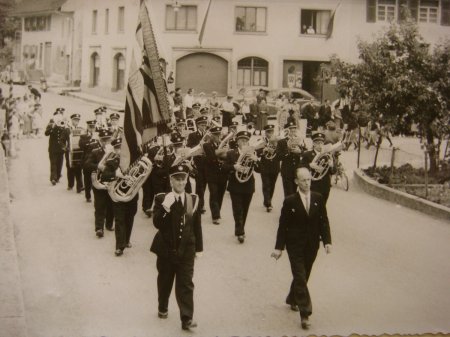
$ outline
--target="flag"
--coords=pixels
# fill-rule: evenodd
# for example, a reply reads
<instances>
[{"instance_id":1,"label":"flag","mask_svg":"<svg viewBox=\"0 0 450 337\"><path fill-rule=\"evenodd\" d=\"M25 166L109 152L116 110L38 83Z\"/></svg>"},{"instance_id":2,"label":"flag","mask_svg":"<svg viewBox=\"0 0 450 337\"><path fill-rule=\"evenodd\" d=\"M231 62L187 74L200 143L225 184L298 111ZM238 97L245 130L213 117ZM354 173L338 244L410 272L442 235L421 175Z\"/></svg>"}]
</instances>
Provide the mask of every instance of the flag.
<instances>
[{"instance_id":1,"label":"flag","mask_svg":"<svg viewBox=\"0 0 450 337\"><path fill-rule=\"evenodd\" d=\"M209 2L205 15L202 25L201 30L199 36L199 43L201 47L202 43L202 42L206 25L207 20L211 4L212 0L209 0Z\"/></svg>"},{"instance_id":2,"label":"flag","mask_svg":"<svg viewBox=\"0 0 450 337\"><path fill-rule=\"evenodd\" d=\"M338 9L341 3L340 1L332 13L330 17L330 20L328 24L326 36L326 39L328 39L332 36L334 25L334 21L336 12Z\"/></svg>"},{"instance_id":3,"label":"flag","mask_svg":"<svg viewBox=\"0 0 450 337\"><path fill-rule=\"evenodd\" d=\"M159 58L158 49L147 9L144 0L140 0L140 4L139 17L136 32L136 38L132 53L126 96L124 119L124 132L122 136L122 141L120 165L121 169L125 170L140 156L142 144L147 142L157 135L158 131L165 131L166 125L170 120L170 114L167 88Z\"/></svg>"}]
</instances>

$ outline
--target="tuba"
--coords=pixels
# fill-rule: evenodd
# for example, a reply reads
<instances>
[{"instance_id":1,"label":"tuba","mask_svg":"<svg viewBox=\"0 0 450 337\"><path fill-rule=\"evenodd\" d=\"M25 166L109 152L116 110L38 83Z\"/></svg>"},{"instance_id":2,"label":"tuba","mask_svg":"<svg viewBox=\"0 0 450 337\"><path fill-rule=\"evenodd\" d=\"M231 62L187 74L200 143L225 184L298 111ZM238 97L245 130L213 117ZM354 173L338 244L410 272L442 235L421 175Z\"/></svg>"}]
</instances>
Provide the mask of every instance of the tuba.
<instances>
[{"instance_id":1,"label":"tuba","mask_svg":"<svg viewBox=\"0 0 450 337\"><path fill-rule=\"evenodd\" d=\"M326 148L321 152L317 154L314 158L311 163L322 168L319 173L318 169L311 168L311 180L316 181L322 179L326 175L330 168L333 162L333 152L337 152L342 150L343 146L342 142L338 142L330 147Z\"/></svg>"},{"instance_id":2,"label":"tuba","mask_svg":"<svg viewBox=\"0 0 450 337\"><path fill-rule=\"evenodd\" d=\"M137 159L126 171L123 176L110 183L107 187L109 195L114 202L127 202L133 199L150 174L152 170L152 163L145 153L144 155Z\"/></svg>"},{"instance_id":3,"label":"tuba","mask_svg":"<svg viewBox=\"0 0 450 337\"><path fill-rule=\"evenodd\" d=\"M254 166L254 162L252 158L256 154L256 150L264 148L266 146L266 142L263 140L258 142L255 146L249 146L243 150L237 161L237 164L245 168L241 171L235 171L235 176L237 180L241 183L247 182L251 177L253 173Z\"/></svg>"}]
</instances>

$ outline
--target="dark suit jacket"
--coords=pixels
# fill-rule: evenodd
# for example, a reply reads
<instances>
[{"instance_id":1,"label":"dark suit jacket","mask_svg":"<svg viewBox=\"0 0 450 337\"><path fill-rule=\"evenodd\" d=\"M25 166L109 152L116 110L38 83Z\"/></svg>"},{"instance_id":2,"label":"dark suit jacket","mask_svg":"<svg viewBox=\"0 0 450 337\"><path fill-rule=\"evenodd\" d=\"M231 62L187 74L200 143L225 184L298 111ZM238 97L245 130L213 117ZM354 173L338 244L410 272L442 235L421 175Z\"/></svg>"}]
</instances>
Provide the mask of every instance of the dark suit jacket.
<instances>
[{"instance_id":1,"label":"dark suit jacket","mask_svg":"<svg viewBox=\"0 0 450 337\"><path fill-rule=\"evenodd\" d=\"M49 136L49 144L48 151L52 153L64 153L68 149L68 145L70 130L60 126L51 126L52 121L47 125L45 133L46 136Z\"/></svg>"},{"instance_id":2,"label":"dark suit jacket","mask_svg":"<svg viewBox=\"0 0 450 337\"><path fill-rule=\"evenodd\" d=\"M276 152L277 152L278 157L281 161L281 172L282 176L287 177L295 177L295 169L299 164L300 158L300 154L294 153L289 150L287 143L287 138L278 141Z\"/></svg>"},{"instance_id":3,"label":"dark suit jacket","mask_svg":"<svg viewBox=\"0 0 450 337\"><path fill-rule=\"evenodd\" d=\"M224 165L224 161L216 156L215 151L218 147L218 145L211 141L207 141L203 146L205 154L205 166L206 178L207 182L216 183L220 181L227 181L228 172Z\"/></svg>"},{"instance_id":4,"label":"dark suit jacket","mask_svg":"<svg viewBox=\"0 0 450 337\"><path fill-rule=\"evenodd\" d=\"M289 252L297 252L302 253L307 249L310 251L317 251L319 247L319 241L322 240L324 245L331 244L331 237L329 223L325 206L321 195L311 191L311 196L309 214L307 214L304 206L298 192L287 197L284 201L279 222L279 229L278 227L275 249L282 250L286 247Z\"/></svg>"},{"instance_id":5,"label":"dark suit jacket","mask_svg":"<svg viewBox=\"0 0 450 337\"><path fill-rule=\"evenodd\" d=\"M194 254L203 251L203 244L201 222L201 216L200 211L197 206L198 202L198 195L186 193L183 209L177 208L174 202L169 213L161 206L167 193L161 193L155 196L155 201L153 217L153 222L158 231L153 240L150 250L154 253L161 257L174 259L184 257L185 254ZM187 198L192 197L193 210L192 214L187 214ZM183 226L180 225L183 221Z\"/></svg>"}]
</instances>

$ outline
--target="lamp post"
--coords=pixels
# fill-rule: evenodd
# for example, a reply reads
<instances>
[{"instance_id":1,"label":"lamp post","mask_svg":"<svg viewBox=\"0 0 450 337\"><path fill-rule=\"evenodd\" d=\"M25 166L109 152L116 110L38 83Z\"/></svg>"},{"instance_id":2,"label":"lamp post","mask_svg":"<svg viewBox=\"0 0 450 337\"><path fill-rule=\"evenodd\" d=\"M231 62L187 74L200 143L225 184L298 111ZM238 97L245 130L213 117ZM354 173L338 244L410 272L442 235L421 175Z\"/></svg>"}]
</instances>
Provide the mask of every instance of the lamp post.
<instances>
[{"instance_id":1,"label":"lamp post","mask_svg":"<svg viewBox=\"0 0 450 337\"><path fill-rule=\"evenodd\" d=\"M172 5L174 12L178 12L181 6L178 2L179 1L174 0L172 4Z\"/></svg>"}]
</instances>

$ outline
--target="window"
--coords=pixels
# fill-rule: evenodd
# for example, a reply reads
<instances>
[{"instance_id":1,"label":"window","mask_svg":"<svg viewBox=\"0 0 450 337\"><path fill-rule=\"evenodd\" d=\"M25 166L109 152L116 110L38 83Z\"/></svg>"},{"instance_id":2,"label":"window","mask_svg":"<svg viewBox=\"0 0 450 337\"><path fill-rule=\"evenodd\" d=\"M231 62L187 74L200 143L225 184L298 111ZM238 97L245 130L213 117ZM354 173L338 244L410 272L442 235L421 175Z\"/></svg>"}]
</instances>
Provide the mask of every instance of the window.
<instances>
[{"instance_id":1,"label":"window","mask_svg":"<svg viewBox=\"0 0 450 337\"><path fill-rule=\"evenodd\" d=\"M115 78L114 89L116 90L120 90L124 89L125 85L125 59L122 53L118 53L114 58L114 70Z\"/></svg>"},{"instance_id":2,"label":"window","mask_svg":"<svg viewBox=\"0 0 450 337\"><path fill-rule=\"evenodd\" d=\"M448 26L450 26L450 0L441 0L441 25Z\"/></svg>"},{"instance_id":3,"label":"window","mask_svg":"<svg viewBox=\"0 0 450 337\"><path fill-rule=\"evenodd\" d=\"M51 16L40 16L38 17L28 17L24 19L24 20L25 28L24 26L25 31L50 31Z\"/></svg>"},{"instance_id":4,"label":"window","mask_svg":"<svg viewBox=\"0 0 450 337\"><path fill-rule=\"evenodd\" d=\"M97 10L93 10L92 15L92 34L96 34L97 32Z\"/></svg>"},{"instance_id":5,"label":"window","mask_svg":"<svg viewBox=\"0 0 450 337\"><path fill-rule=\"evenodd\" d=\"M328 26L330 20L331 12L330 10L307 10L301 9L301 16L300 20L301 24L301 34L323 35L327 34Z\"/></svg>"},{"instance_id":6,"label":"window","mask_svg":"<svg viewBox=\"0 0 450 337\"><path fill-rule=\"evenodd\" d=\"M108 34L109 32L109 9L105 9L105 34Z\"/></svg>"},{"instance_id":7,"label":"window","mask_svg":"<svg viewBox=\"0 0 450 337\"><path fill-rule=\"evenodd\" d=\"M238 71L237 73L238 77L237 84L239 87L254 86L268 86L268 62L260 58L253 57L249 57L243 59L238 62Z\"/></svg>"},{"instance_id":8,"label":"window","mask_svg":"<svg viewBox=\"0 0 450 337\"><path fill-rule=\"evenodd\" d=\"M174 30L195 31L197 28L197 6L186 6L184 5L180 7L175 11L171 5L166 5L166 30Z\"/></svg>"},{"instance_id":9,"label":"window","mask_svg":"<svg viewBox=\"0 0 450 337\"><path fill-rule=\"evenodd\" d=\"M395 19L396 0L367 0L366 4L367 6L367 12L366 21L369 22L384 21L388 22Z\"/></svg>"},{"instance_id":10,"label":"window","mask_svg":"<svg viewBox=\"0 0 450 337\"><path fill-rule=\"evenodd\" d=\"M238 6L235 11L236 27L236 32L266 32L266 8L260 7L242 7Z\"/></svg>"},{"instance_id":11,"label":"window","mask_svg":"<svg viewBox=\"0 0 450 337\"><path fill-rule=\"evenodd\" d=\"M99 82L100 66L100 58L97 52L94 52L91 56L91 86L93 87L98 86Z\"/></svg>"},{"instance_id":12,"label":"window","mask_svg":"<svg viewBox=\"0 0 450 337\"><path fill-rule=\"evenodd\" d=\"M409 10L409 13L411 17L416 22L418 18L419 0L399 0L398 5L398 11L399 21L404 21L406 18L406 14L404 10L405 9Z\"/></svg>"},{"instance_id":13,"label":"window","mask_svg":"<svg viewBox=\"0 0 450 337\"><path fill-rule=\"evenodd\" d=\"M119 7L118 14L118 32L124 32L124 28L125 8L123 7Z\"/></svg>"},{"instance_id":14,"label":"window","mask_svg":"<svg viewBox=\"0 0 450 337\"><path fill-rule=\"evenodd\" d=\"M419 13L419 22L430 23L437 23L439 1L437 0L420 0Z\"/></svg>"}]
</instances>

